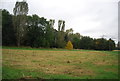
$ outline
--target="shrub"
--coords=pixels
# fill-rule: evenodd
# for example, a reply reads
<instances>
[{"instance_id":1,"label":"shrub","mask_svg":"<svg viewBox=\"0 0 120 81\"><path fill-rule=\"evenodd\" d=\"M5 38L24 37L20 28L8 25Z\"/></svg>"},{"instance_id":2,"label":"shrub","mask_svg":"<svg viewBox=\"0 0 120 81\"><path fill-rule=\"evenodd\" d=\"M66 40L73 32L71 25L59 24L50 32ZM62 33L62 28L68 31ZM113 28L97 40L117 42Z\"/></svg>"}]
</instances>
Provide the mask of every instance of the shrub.
<instances>
[{"instance_id":1,"label":"shrub","mask_svg":"<svg viewBox=\"0 0 120 81\"><path fill-rule=\"evenodd\" d=\"M68 41L66 45L66 49L72 50L73 48L73 43L72 45L71 41Z\"/></svg>"}]
</instances>

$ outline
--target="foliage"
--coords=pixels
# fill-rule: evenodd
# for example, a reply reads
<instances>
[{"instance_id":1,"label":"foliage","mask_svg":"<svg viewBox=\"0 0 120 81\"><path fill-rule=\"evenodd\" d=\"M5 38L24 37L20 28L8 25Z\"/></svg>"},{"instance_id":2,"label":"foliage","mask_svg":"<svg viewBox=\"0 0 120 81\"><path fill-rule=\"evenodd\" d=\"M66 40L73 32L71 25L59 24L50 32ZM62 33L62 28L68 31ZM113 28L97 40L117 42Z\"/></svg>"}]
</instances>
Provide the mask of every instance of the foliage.
<instances>
[{"instance_id":1,"label":"foliage","mask_svg":"<svg viewBox=\"0 0 120 81\"><path fill-rule=\"evenodd\" d=\"M114 50L115 48L115 42L111 39L107 40L103 38L98 38L100 39L96 39L95 42L95 49L98 50Z\"/></svg>"},{"instance_id":2,"label":"foliage","mask_svg":"<svg viewBox=\"0 0 120 81\"><path fill-rule=\"evenodd\" d=\"M15 33L12 22L12 16L8 11L4 9L3 11L2 9L2 45L8 46L11 45L16 45L16 40Z\"/></svg>"},{"instance_id":3,"label":"foliage","mask_svg":"<svg viewBox=\"0 0 120 81\"><path fill-rule=\"evenodd\" d=\"M44 27L46 23L45 24L46 20L47 19L41 18L38 17L40 16L34 15L30 16L28 16L27 21L28 25L26 37L24 38L25 40L24 44L25 44L32 47L37 47L44 46L43 43L44 45L43 41L45 40L43 39L44 33Z\"/></svg>"},{"instance_id":4,"label":"foliage","mask_svg":"<svg viewBox=\"0 0 120 81\"><path fill-rule=\"evenodd\" d=\"M92 49L93 47L93 39L87 36L83 36L80 41L80 48L83 49Z\"/></svg>"},{"instance_id":5,"label":"foliage","mask_svg":"<svg viewBox=\"0 0 120 81\"><path fill-rule=\"evenodd\" d=\"M120 41L118 41L117 46L115 49L118 50L120 50Z\"/></svg>"},{"instance_id":6,"label":"foliage","mask_svg":"<svg viewBox=\"0 0 120 81\"><path fill-rule=\"evenodd\" d=\"M106 50L111 50L115 49L115 43L111 38L106 42L108 42L108 46L110 47L107 48L110 48Z\"/></svg>"},{"instance_id":7,"label":"foliage","mask_svg":"<svg viewBox=\"0 0 120 81\"><path fill-rule=\"evenodd\" d=\"M82 37L79 33L75 33L74 35L73 30L71 27L70 29L66 30L65 35L65 40L66 42L70 40L73 44L74 48L79 49L80 47L80 38Z\"/></svg>"},{"instance_id":8,"label":"foliage","mask_svg":"<svg viewBox=\"0 0 120 81\"><path fill-rule=\"evenodd\" d=\"M56 41L56 46L59 48L64 48L65 46L65 38L64 40L65 36L65 31L64 33L65 27L65 21L61 20L58 20L58 28L56 40L57 42Z\"/></svg>"},{"instance_id":9,"label":"foliage","mask_svg":"<svg viewBox=\"0 0 120 81\"><path fill-rule=\"evenodd\" d=\"M28 14L28 5L25 1L19 2L17 1L15 5L15 8L13 10L14 15L24 15Z\"/></svg>"},{"instance_id":10,"label":"foliage","mask_svg":"<svg viewBox=\"0 0 120 81\"><path fill-rule=\"evenodd\" d=\"M73 29L72 28L68 29L65 32L65 21L63 20L58 20L58 29L57 31L54 27L55 20L53 19L47 20L47 19L43 17L39 17L39 16L35 14L33 15L27 15L28 11L28 4L24 1L20 2L16 2L15 7L13 10L14 14L15 15L8 14L10 13L6 10L2 10L2 38L3 36L2 41L3 41L2 45L9 46L9 45L11 46L15 45L20 46L20 45L25 46L35 47L37 48L41 47L48 48L64 48L67 42L70 41L71 41L75 49L86 49L103 50L110 50L110 51L115 49L115 42L111 39L108 40L104 38L94 39L88 36L82 36L81 34L77 33L73 33ZM116 49L119 49L119 43L117 47Z\"/></svg>"},{"instance_id":11,"label":"foliage","mask_svg":"<svg viewBox=\"0 0 120 81\"><path fill-rule=\"evenodd\" d=\"M14 28L17 41L17 46L18 46L22 45L20 44L23 43L23 39L26 33L26 16L28 12L28 4L24 1L20 2L16 2L15 7L13 10L14 15L13 18Z\"/></svg>"},{"instance_id":12,"label":"foliage","mask_svg":"<svg viewBox=\"0 0 120 81\"><path fill-rule=\"evenodd\" d=\"M65 48L71 50L73 49L73 45L72 45L71 41L68 41Z\"/></svg>"},{"instance_id":13,"label":"foliage","mask_svg":"<svg viewBox=\"0 0 120 81\"><path fill-rule=\"evenodd\" d=\"M57 48L64 48L65 47L65 43L64 36L65 36L64 32L60 31L58 31L57 34L57 39L56 37L57 43L56 42Z\"/></svg>"}]
</instances>

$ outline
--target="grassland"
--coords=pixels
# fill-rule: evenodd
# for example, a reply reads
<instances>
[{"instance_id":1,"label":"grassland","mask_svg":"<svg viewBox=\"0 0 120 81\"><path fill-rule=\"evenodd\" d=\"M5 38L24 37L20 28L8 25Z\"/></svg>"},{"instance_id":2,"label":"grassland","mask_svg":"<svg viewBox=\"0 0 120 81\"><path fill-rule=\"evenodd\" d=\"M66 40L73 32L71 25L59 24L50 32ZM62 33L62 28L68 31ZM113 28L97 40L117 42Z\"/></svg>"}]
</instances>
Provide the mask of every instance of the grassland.
<instances>
[{"instance_id":1,"label":"grassland","mask_svg":"<svg viewBox=\"0 0 120 81\"><path fill-rule=\"evenodd\" d=\"M18 79L23 77L30 78L35 78L52 79L118 79L118 52L116 51L103 51L85 50L72 50L54 49L39 49L23 48L7 47L3 47L2 52L2 61L3 65L2 67L3 75L3 79Z\"/></svg>"}]
</instances>

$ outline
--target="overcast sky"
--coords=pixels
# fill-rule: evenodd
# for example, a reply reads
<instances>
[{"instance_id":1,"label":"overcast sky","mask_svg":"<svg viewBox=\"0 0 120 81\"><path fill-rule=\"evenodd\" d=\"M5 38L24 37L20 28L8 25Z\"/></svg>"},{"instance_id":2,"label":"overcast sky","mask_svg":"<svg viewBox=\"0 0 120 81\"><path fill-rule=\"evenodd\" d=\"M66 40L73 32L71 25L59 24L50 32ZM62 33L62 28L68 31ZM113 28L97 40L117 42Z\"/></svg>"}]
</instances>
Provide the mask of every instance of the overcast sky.
<instances>
[{"instance_id":1,"label":"overcast sky","mask_svg":"<svg viewBox=\"0 0 120 81\"><path fill-rule=\"evenodd\" d=\"M55 27L57 30L58 20L60 19L65 20L65 25L66 25L65 29L73 28L74 32L74 33L78 32L82 35L85 36L89 36L93 38L101 38L99 37L111 38L117 42L118 38L118 1L120 0L27 0L27 2L29 6L29 10L28 14L30 15L35 14L39 15L40 17L44 17L48 19L55 19L56 23L55 22ZM3 9L7 9L11 14L13 14L13 10L16 1L23 1L21 0L1 0L0 3L0 4Z\"/></svg>"}]
</instances>

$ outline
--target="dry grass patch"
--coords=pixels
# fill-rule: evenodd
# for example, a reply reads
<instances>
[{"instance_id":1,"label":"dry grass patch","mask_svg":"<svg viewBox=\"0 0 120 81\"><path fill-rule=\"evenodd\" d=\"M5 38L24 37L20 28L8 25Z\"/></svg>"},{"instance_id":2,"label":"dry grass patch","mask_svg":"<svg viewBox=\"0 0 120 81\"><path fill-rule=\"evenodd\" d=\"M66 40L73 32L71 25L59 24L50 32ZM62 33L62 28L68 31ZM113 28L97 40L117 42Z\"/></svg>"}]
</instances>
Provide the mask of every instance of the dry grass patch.
<instances>
[{"instance_id":1,"label":"dry grass patch","mask_svg":"<svg viewBox=\"0 0 120 81\"><path fill-rule=\"evenodd\" d=\"M101 66L106 65L113 65L118 64L117 59L115 56L111 56L110 54L106 54L102 52L96 51L63 51L57 51L37 50L26 50L8 49L3 49L3 65L7 66L11 66L15 68L24 69L34 70L41 71L45 73L56 74L64 74L74 76L82 76L86 75L89 76L93 76L97 75L95 71L94 72L94 68L92 69L90 68L89 70L89 67L97 65ZM97 69L96 67L95 69ZM117 60L114 60L115 59Z\"/></svg>"}]
</instances>

